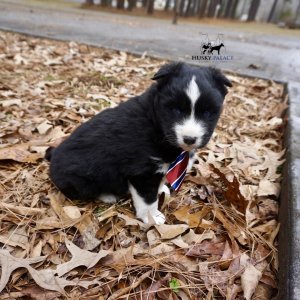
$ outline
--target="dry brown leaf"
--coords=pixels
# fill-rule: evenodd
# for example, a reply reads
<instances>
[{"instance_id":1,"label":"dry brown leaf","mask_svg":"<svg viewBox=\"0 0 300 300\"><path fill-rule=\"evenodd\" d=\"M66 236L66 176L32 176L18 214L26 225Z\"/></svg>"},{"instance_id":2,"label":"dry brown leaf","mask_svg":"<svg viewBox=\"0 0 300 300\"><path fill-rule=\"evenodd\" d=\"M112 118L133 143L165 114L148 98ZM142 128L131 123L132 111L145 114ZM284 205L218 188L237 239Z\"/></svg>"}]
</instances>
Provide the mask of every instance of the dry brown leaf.
<instances>
[{"instance_id":1,"label":"dry brown leaf","mask_svg":"<svg viewBox=\"0 0 300 300\"><path fill-rule=\"evenodd\" d=\"M248 203L241 193L240 190L240 186L238 181L236 177L234 175L232 183L230 182L222 172L218 169L211 165L211 167L214 173L218 175L220 180L221 180L222 185L221 187L221 191L224 195L225 199L230 203L234 205L240 212L245 213Z\"/></svg>"},{"instance_id":2,"label":"dry brown leaf","mask_svg":"<svg viewBox=\"0 0 300 300\"><path fill-rule=\"evenodd\" d=\"M200 234L195 234L194 230L192 229L190 229L188 233L182 236L183 241L190 245L193 243L200 243L204 240L208 239L212 239L216 237L214 232L212 230L208 230Z\"/></svg>"},{"instance_id":3,"label":"dry brown leaf","mask_svg":"<svg viewBox=\"0 0 300 300\"><path fill-rule=\"evenodd\" d=\"M19 162L32 163L36 163L38 159L41 159L42 157L41 155L37 153L33 153L29 152L29 144L17 144L15 145L3 148L0 149L0 160L13 160Z\"/></svg>"},{"instance_id":4,"label":"dry brown leaf","mask_svg":"<svg viewBox=\"0 0 300 300\"><path fill-rule=\"evenodd\" d=\"M247 242L246 235L244 231L237 225L228 220L228 219L216 206L214 213L215 213L215 217L222 223L224 227L232 237L236 238L242 245L245 245Z\"/></svg>"},{"instance_id":5,"label":"dry brown leaf","mask_svg":"<svg viewBox=\"0 0 300 300\"><path fill-rule=\"evenodd\" d=\"M46 291L42 289L37 286L31 286L29 287L23 288L21 291L15 292L10 291L9 294L5 294L0 297L4 300L13 299L18 299L26 297L28 297L33 300L55 300L62 295L60 294L62 293L50 291Z\"/></svg>"},{"instance_id":6,"label":"dry brown leaf","mask_svg":"<svg viewBox=\"0 0 300 300\"><path fill-rule=\"evenodd\" d=\"M2 270L1 275L0 288L0 292L3 290L8 282L12 272L19 268L25 268L29 270L30 265L45 260L46 257L38 257L25 259L13 257L7 250L0 249L0 262Z\"/></svg>"},{"instance_id":7,"label":"dry brown leaf","mask_svg":"<svg viewBox=\"0 0 300 300\"><path fill-rule=\"evenodd\" d=\"M100 283L96 280L91 281L75 280L67 280L58 276L57 277L56 270L50 269L43 269L38 271L29 266L27 269L34 280L39 286L47 290L50 290L57 291L64 295L65 293L64 287L69 286L81 286L85 288L87 288L91 285L98 284Z\"/></svg>"},{"instance_id":8,"label":"dry brown leaf","mask_svg":"<svg viewBox=\"0 0 300 300\"><path fill-rule=\"evenodd\" d=\"M22 106L22 101L19 99L11 99L7 100L2 100L0 101L0 105L4 106L2 107L7 107L15 105L18 106Z\"/></svg>"},{"instance_id":9,"label":"dry brown leaf","mask_svg":"<svg viewBox=\"0 0 300 300\"><path fill-rule=\"evenodd\" d=\"M158 231L161 237L161 239L170 239L174 238L179 235L186 231L188 228L188 226L183 224L171 225L164 224L160 225L155 225L156 230Z\"/></svg>"},{"instance_id":10,"label":"dry brown leaf","mask_svg":"<svg viewBox=\"0 0 300 300\"><path fill-rule=\"evenodd\" d=\"M205 257L211 255L219 255L221 256L223 254L225 246L225 243L223 242L210 242L205 240L204 242L198 243L194 245L188 250L186 254L187 256L200 257Z\"/></svg>"},{"instance_id":11,"label":"dry brown leaf","mask_svg":"<svg viewBox=\"0 0 300 300\"><path fill-rule=\"evenodd\" d=\"M171 252L175 250L175 247L172 245L168 245L164 243L162 243L154 247L149 249L148 253L152 256L158 256L160 255L169 253L168 255L172 255L170 253Z\"/></svg>"},{"instance_id":12,"label":"dry brown leaf","mask_svg":"<svg viewBox=\"0 0 300 300\"><path fill-rule=\"evenodd\" d=\"M261 282L259 282L254 294L252 298L256 300L267 300L272 299L272 295L273 291L272 287L269 286Z\"/></svg>"},{"instance_id":13,"label":"dry brown leaf","mask_svg":"<svg viewBox=\"0 0 300 300\"><path fill-rule=\"evenodd\" d=\"M81 249L72 243L71 241L65 240L65 243L72 256L72 258L70 261L63 264L57 266L56 274L57 273L59 277L60 277L64 275L75 268L79 266L83 266L87 267L87 269L91 268L97 264L101 258L105 257L111 253L111 251L104 250L100 250L100 252L96 253L95 253Z\"/></svg>"},{"instance_id":14,"label":"dry brown leaf","mask_svg":"<svg viewBox=\"0 0 300 300\"><path fill-rule=\"evenodd\" d=\"M31 253L31 257L37 257L41 256L42 250L43 242L41 239L32 250Z\"/></svg>"},{"instance_id":15,"label":"dry brown leaf","mask_svg":"<svg viewBox=\"0 0 300 300\"><path fill-rule=\"evenodd\" d=\"M87 213L81 218L80 222L76 222L75 226L79 231L82 236L84 244L85 244L84 248L87 250L92 250L97 247L100 243L100 242L96 237L96 235L99 229L98 223L93 220L94 218L91 213Z\"/></svg>"},{"instance_id":16,"label":"dry brown leaf","mask_svg":"<svg viewBox=\"0 0 300 300\"><path fill-rule=\"evenodd\" d=\"M23 227L12 227L7 233L0 235L0 242L4 244L5 245L9 245L15 247L17 246L23 249L28 250L29 245L28 242L28 234L26 231L25 227L21 226Z\"/></svg>"},{"instance_id":17,"label":"dry brown leaf","mask_svg":"<svg viewBox=\"0 0 300 300\"><path fill-rule=\"evenodd\" d=\"M46 208L37 208L20 206L16 206L16 205L3 202L0 202L0 208L4 209L11 213L14 213L25 216L30 216L41 215L45 214L46 210Z\"/></svg>"},{"instance_id":18,"label":"dry brown leaf","mask_svg":"<svg viewBox=\"0 0 300 300\"><path fill-rule=\"evenodd\" d=\"M190 245L185 242L182 237L183 236L177 236L177 237L170 240L170 242L171 242L178 247L184 249L186 249L190 247Z\"/></svg>"},{"instance_id":19,"label":"dry brown leaf","mask_svg":"<svg viewBox=\"0 0 300 300\"><path fill-rule=\"evenodd\" d=\"M38 125L37 128L38 132L42 135L46 134L53 126L52 125L48 120L45 120L45 121Z\"/></svg>"},{"instance_id":20,"label":"dry brown leaf","mask_svg":"<svg viewBox=\"0 0 300 300\"><path fill-rule=\"evenodd\" d=\"M64 213L70 218L73 219L77 219L81 217L81 213L78 207L76 206L64 206L63 209Z\"/></svg>"},{"instance_id":21,"label":"dry brown leaf","mask_svg":"<svg viewBox=\"0 0 300 300\"><path fill-rule=\"evenodd\" d=\"M118 213L118 217L126 221L125 225L128 226L138 226L142 229L146 229L150 227L146 224L134 218L132 218L128 216L125 214Z\"/></svg>"},{"instance_id":22,"label":"dry brown leaf","mask_svg":"<svg viewBox=\"0 0 300 300\"><path fill-rule=\"evenodd\" d=\"M189 225L190 228L194 228L198 226L201 224L201 220L211 211L211 207L207 206L203 206L203 208L199 211L195 213L190 213L191 207L185 206L184 206L174 212L173 213L174 216L180 221L184 222Z\"/></svg>"},{"instance_id":23,"label":"dry brown leaf","mask_svg":"<svg viewBox=\"0 0 300 300\"><path fill-rule=\"evenodd\" d=\"M244 271L241 276L241 282L244 295L244 296L246 300L250 300L256 289L259 281L262 275L263 274L252 265L253 264L248 263L246 266Z\"/></svg>"},{"instance_id":24,"label":"dry brown leaf","mask_svg":"<svg viewBox=\"0 0 300 300\"><path fill-rule=\"evenodd\" d=\"M104 222L103 221L119 214L118 213L116 210L115 206L112 206L110 207L99 215L98 217L98 221L100 222Z\"/></svg>"},{"instance_id":25,"label":"dry brown leaf","mask_svg":"<svg viewBox=\"0 0 300 300\"><path fill-rule=\"evenodd\" d=\"M118 299L123 295L125 294L132 289L133 289L141 284L145 279L149 277L152 271L151 269L150 271L148 271L142 275L130 286L117 291L118 292L113 293L107 300L113 300Z\"/></svg>"},{"instance_id":26,"label":"dry brown leaf","mask_svg":"<svg viewBox=\"0 0 300 300\"><path fill-rule=\"evenodd\" d=\"M265 179L263 180L261 180L258 187L257 195L260 196L265 196L274 195L277 197L279 196L280 190L280 185L279 183L275 183Z\"/></svg>"}]
</instances>

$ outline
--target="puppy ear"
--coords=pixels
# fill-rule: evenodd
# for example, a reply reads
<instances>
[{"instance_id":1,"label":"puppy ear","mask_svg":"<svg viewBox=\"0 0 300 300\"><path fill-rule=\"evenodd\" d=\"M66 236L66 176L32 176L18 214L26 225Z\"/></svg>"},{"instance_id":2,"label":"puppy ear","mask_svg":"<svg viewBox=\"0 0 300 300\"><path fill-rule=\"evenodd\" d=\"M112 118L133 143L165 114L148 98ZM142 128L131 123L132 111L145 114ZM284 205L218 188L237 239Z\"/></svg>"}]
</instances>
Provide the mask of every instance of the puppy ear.
<instances>
[{"instance_id":1,"label":"puppy ear","mask_svg":"<svg viewBox=\"0 0 300 300\"><path fill-rule=\"evenodd\" d=\"M210 72L212 76L212 78L217 88L219 89L223 96L225 96L226 95L228 91L226 87L232 87L232 84L229 79L222 74L220 70L213 68L209 68Z\"/></svg>"},{"instance_id":2,"label":"puppy ear","mask_svg":"<svg viewBox=\"0 0 300 300\"><path fill-rule=\"evenodd\" d=\"M151 79L154 80L166 79L174 75L178 74L178 73L183 65L183 63L182 62L178 62L176 63L171 63L163 65L158 71Z\"/></svg>"}]
</instances>

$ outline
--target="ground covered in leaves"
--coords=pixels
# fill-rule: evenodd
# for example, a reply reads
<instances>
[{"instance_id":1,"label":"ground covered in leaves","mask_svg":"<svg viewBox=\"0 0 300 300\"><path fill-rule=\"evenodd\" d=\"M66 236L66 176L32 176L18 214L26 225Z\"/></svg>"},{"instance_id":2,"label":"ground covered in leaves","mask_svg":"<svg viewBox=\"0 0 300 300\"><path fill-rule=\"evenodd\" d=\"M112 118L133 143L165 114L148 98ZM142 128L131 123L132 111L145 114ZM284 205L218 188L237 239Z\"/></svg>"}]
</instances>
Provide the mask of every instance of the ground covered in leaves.
<instances>
[{"instance_id":1,"label":"ground covered in leaves","mask_svg":"<svg viewBox=\"0 0 300 300\"><path fill-rule=\"evenodd\" d=\"M113 106L145 90L151 83L150 78L163 62L145 57L135 57L125 53L100 49L74 43L66 43L33 38L15 34L0 32L0 197L0 262L1 266L0 295L1 299L115 299L272 299L277 293L278 258L276 249L279 226L277 219L282 165L284 161L283 136L284 121L281 117L286 107L283 86L273 82L229 76L234 85L227 96L222 117L209 145L198 152L198 162L186 179L179 193L168 198L161 197L161 209L167 217L166 225L147 226L136 219L130 198L112 206L96 203L71 202L58 192L48 178L48 164L43 158L47 146L56 145L80 124L101 110Z\"/></svg>"}]
</instances>

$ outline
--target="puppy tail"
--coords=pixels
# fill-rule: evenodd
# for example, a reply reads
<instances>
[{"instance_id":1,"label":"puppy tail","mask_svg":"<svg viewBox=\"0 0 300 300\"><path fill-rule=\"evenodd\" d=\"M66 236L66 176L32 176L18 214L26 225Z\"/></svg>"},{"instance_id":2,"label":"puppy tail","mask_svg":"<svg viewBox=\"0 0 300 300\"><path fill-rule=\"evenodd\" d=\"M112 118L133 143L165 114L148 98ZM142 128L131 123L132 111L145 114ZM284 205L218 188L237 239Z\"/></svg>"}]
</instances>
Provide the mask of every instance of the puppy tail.
<instances>
[{"instance_id":1,"label":"puppy tail","mask_svg":"<svg viewBox=\"0 0 300 300\"><path fill-rule=\"evenodd\" d=\"M50 162L51 161L52 153L52 151L56 148L52 147L49 147L46 151L45 155L45 159L49 161Z\"/></svg>"}]
</instances>

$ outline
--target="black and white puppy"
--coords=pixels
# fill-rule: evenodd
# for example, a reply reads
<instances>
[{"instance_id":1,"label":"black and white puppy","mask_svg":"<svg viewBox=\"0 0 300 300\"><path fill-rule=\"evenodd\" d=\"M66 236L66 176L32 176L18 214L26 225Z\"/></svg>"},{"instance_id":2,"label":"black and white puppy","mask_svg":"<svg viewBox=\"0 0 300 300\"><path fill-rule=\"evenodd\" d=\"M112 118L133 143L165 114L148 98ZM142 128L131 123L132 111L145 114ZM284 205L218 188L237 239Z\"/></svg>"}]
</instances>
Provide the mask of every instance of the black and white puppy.
<instances>
[{"instance_id":1,"label":"black and white puppy","mask_svg":"<svg viewBox=\"0 0 300 300\"><path fill-rule=\"evenodd\" d=\"M158 194L164 184L164 178L169 166L183 150L192 151L207 144L218 121L222 108L224 97L227 92L226 86L231 86L230 81L218 70L205 67L193 67L183 63L172 63L162 66L152 79L157 81L144 93L125 102L114 108L106 109L79 127L62 143L56 148L51 148L47 151L46 158L51 161L50 170L50 176L55 185L70 199L90 200L99 199L107 203L112 203L129 192L131 193L137 216L144 222L149 223L149 213L157 224L165 223L165 217L158 209Z\"/></svg>"}]
</instances>

